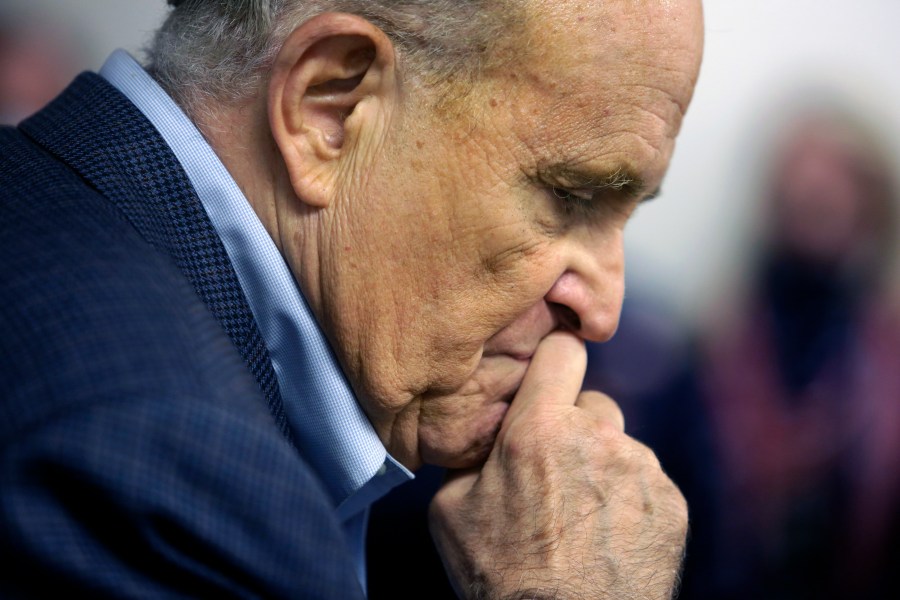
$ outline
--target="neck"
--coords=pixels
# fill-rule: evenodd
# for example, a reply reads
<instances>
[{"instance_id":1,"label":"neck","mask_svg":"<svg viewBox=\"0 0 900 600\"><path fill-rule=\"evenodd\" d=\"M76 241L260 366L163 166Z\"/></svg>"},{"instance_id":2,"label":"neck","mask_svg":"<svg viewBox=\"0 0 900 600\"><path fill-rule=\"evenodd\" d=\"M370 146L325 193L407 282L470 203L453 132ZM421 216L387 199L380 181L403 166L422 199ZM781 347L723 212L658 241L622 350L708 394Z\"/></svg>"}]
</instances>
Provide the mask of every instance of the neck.
<instances>
[{"instance_id":1,"label":"neck","mask_svg":"<svg viewBox=\"0 0 900 600\"><path fill-rule=\"evenodd\" d=\"M319 317L318 251L316 229L316 213L297 198L290 183L283 159L270 133L266 106L263 98L236 106L216 105L205 110L196 119L198 127L239 187L290 268L315 314Z\"/></svg>"},{"instance_id":2,"label":"neck","mask_svg":"<svg viewBox=\"0 0 900 600\"><path fill-rule=\"evenodd\" d=\"M284 253L276 203L277 187L273 184L279 176L278 171L280 157L269 133L264 104L255 100L248 103L234 106L208 105L196 115L196 124L241 190L247 200L280 251Z\"/></svg>"}]
</instances>

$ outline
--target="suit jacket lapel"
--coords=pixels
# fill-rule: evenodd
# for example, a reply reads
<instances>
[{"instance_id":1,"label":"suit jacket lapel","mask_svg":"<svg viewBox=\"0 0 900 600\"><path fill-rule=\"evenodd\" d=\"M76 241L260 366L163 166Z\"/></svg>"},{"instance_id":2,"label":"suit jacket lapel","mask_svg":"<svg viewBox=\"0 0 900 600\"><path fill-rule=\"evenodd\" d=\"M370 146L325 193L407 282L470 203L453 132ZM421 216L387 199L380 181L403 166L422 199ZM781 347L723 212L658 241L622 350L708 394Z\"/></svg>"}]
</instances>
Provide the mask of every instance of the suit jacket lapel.
<instances>
[{"instance_id":1,"label":"suit jacket lapel","mask_svg":"<svg viewBox=\"0 0 900 600\"><path fill-rule=\"evenodd\" d=\"M226 252L189 180L174 155L151 123L121 94L97 74L85 73L78 77L66 91L43 110L19 126L23 132L76 171L95 188L117 205L131 223L149 243L171 256L223 327L254 375L283 434L291 439L274 370L266 347Z\"/></svg>"}]
</instances>

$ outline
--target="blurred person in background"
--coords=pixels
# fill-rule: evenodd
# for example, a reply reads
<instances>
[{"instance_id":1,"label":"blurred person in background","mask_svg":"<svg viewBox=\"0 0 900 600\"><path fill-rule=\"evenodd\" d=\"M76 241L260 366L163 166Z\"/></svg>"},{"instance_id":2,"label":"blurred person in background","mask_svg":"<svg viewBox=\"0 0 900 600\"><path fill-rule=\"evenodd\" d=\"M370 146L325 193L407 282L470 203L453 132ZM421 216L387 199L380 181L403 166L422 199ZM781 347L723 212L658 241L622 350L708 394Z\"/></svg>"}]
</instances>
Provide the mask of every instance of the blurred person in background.
<instances>
[{"instance_id":1,"label":"blurred person in background","mask_svg":"<svg viewBox=\"0 0 900 600\"><path fill-rule=\"evenodd\" d=\"M73 34L43 15L39 18L34 15L11 10L1 10L0 15L0 124L15 124L48 103L77 75L83 57L83 53Z\"/></svg>"},{"instance_id":2,"label":"blurred person in background","mask_svg":"<svg viewBox=\"0 0 900 600\"><path fill-rule=\"evenodd\" d=\"M776 151L769 195L764 201L770 219L756 270L743 295L701 343L699 383L711 426L711 441L722 470L715 484L714 571L717 598L888 598L900 588L891 574L900 564L900 529L900 320L887 275L895 253L897 194L887 153L862 121L836 110L819 109L802 117L790 128Z\"/></svg>"}]
</instances>

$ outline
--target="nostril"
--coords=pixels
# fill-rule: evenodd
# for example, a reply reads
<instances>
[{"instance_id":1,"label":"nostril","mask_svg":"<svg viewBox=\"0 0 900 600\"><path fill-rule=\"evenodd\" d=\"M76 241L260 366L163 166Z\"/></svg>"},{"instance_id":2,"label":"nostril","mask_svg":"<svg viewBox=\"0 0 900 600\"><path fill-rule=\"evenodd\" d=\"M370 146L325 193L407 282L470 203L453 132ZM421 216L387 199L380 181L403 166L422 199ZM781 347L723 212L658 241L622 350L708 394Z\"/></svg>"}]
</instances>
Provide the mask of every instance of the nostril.
<instances>
[{"instance_id":1,"label":"nostril","mask_svg":"<svg viewBox=\"0 0 900 600\"><path fill-rule=\"evenodd\" d=\"M581 322L580 318L576 312L568 306L562 304L550 302L557 314L561 328L577 332L581 331Z\"/></svg>"}]
</instances>

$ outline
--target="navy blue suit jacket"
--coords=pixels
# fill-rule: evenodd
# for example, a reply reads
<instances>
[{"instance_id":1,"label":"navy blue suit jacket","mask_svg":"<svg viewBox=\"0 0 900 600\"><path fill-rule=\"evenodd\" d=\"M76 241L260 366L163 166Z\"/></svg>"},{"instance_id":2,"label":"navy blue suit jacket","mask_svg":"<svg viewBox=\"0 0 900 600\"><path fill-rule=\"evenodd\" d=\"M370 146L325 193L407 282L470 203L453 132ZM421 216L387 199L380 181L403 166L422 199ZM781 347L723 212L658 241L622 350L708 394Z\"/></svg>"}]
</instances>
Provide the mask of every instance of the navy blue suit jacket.
<instances>
[{"instance_id":1,"label":"navy blue suit jacket","mask_svg":"<svg viewBox=\"0 0 900 600\"><path fill-rule=\"evenodd\" d=\"M58 589L86 597L236 597L355 598L363 597L337 519L317 479L290 441L277 384L268 354L229 260L184 172L158 133L125 97L96 75L83 74L52 104L16 129L0 128L0 597L47 597Z\"/></svg>"}]
</instances>

